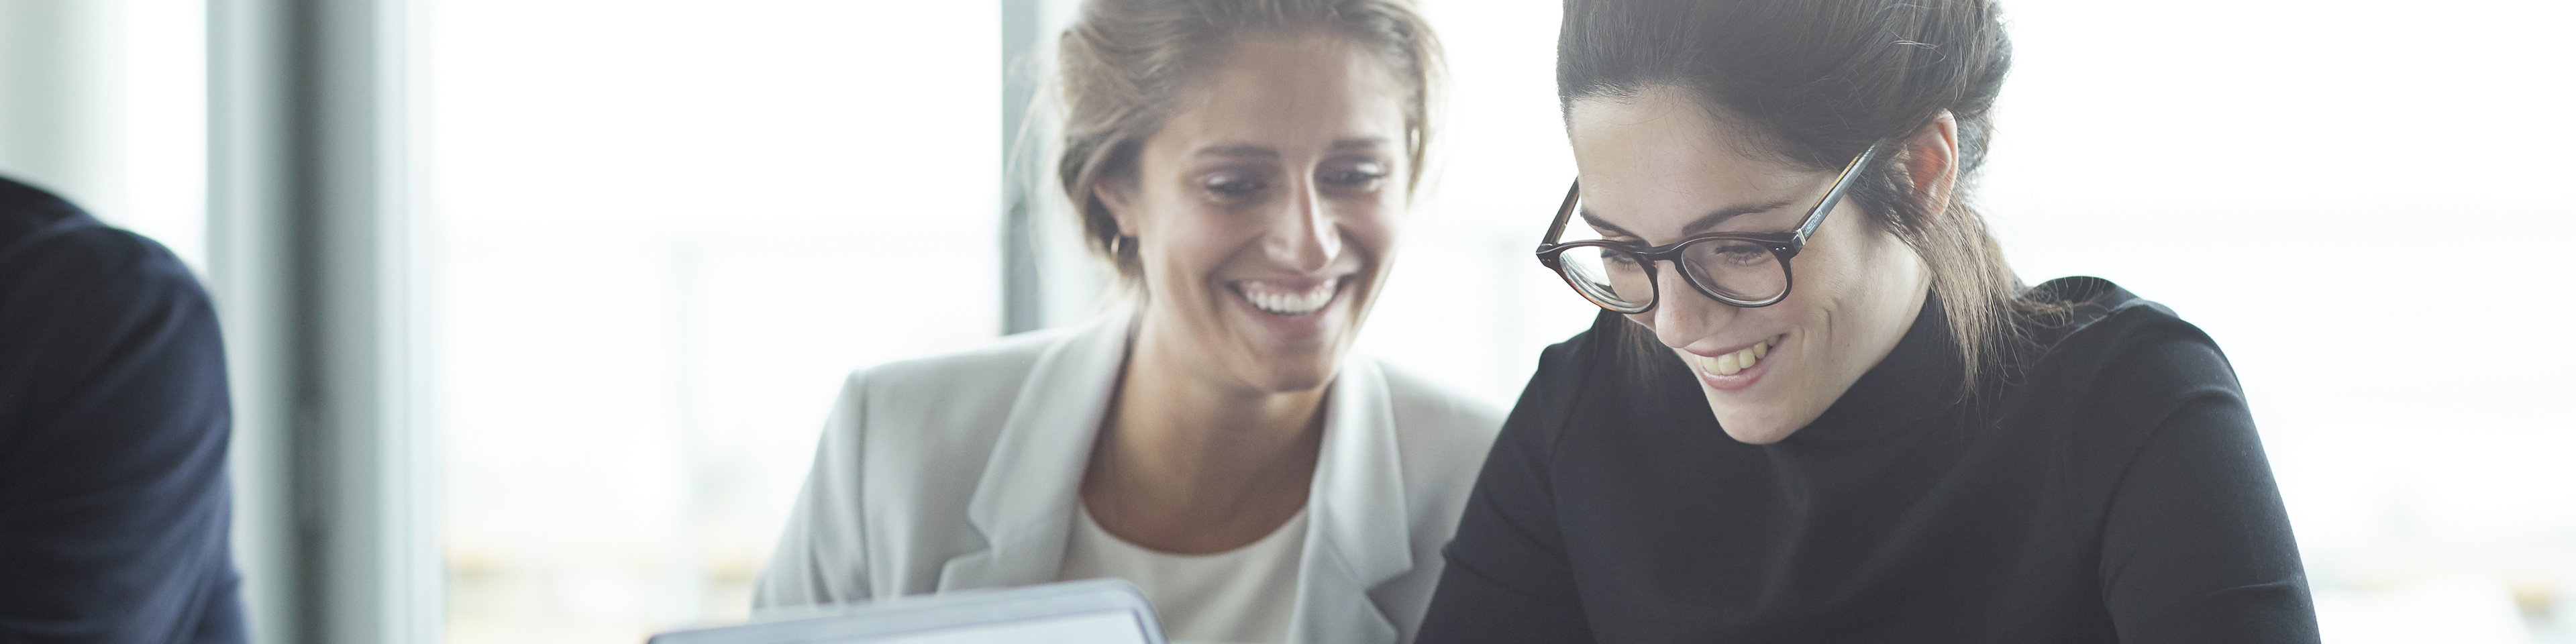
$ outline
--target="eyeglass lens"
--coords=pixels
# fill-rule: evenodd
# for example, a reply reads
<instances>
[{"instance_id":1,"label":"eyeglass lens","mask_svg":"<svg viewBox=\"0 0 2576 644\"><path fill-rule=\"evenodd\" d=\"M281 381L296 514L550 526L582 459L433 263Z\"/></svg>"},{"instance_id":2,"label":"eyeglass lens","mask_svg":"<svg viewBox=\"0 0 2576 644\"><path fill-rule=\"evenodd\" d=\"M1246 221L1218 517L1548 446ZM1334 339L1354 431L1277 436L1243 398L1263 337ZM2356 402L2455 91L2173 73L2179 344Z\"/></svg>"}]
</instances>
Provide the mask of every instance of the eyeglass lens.
<instances>
[{"instance_id":1,"label":"eyeglass lens","mask_svg":"<svg viewBox=\"0 0 2576 644\"><path fill-rule=\"evenodd\" d=\"M1560 272L1583 294L1606 307L1624 311L1644 309L1654 301L1654 287L1643 266L1634 255L1602 246L1583 245L1566 248L1558 257Z\"/></svg>"},{"instance_id":2,"label":"eyeglass lens","mask_svg":"<svg viewBox=\"0 0 2576 644\"><path fill-rule=\"evenodd\" d=\"M1773 298L1787 289L1787 276L1771 249L1756 242L1727 239L1705 239L1682 248L1680 266L1697 285L1730 299L1742 301L1761 301ZM1566 277L1587 296L1613 309L1640 310L1653 304L1657 294L1649 272L1638 255L1608 246L1586 244L1568 247L1557 258Z\"/></svg>"},{"instance_id":3,"label":"eyeglass lens","mask_svg":"<svg viewBox=\"0 0 2576 644\"><path fill-rule=\"evenodd\" d=\"M1679 264L1688 271L1696 284L1727 298L1744 301L1763 301L1779 295L1787 289L1787 273L1779 264L1778 256L1764 245L1743 240L1711 239L1685 246L1682 260Z\"/></svg>"}]
</instances>

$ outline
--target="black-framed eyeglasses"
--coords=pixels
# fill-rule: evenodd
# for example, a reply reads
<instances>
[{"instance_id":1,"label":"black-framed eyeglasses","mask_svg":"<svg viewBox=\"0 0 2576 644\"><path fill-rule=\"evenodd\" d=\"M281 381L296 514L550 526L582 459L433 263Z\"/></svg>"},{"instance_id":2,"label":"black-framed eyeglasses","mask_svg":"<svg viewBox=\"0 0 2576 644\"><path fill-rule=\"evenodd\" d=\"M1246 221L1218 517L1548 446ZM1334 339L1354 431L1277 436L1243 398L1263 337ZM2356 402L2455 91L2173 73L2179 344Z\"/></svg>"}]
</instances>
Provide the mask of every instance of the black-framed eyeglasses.
<instances>
[{"instance_id":1,"label":"black-framed eyeglasses","mask_svg":"<svg viewBox=\"0 0 2576 644\"><path fill-rule=\"evenodd\" d=\"M1882 144L1872 144L1849 163L1793 232L1765 234L1723 233L1693 237L1672 244L1641 248L1632 243L1597 239L1559 243L1569 222L1582 203L1579 180L1570 189L1536 253L1540 262L1558 274L1583 297L1601 307L1617 313L1634 314L1651 310L1659 300L1656 263L1671 261L1688 283L1703 295L1732 306L1750 308L1767 306L1785 299L1791 288L1791 262L1828 214L1848 192L1853 177L1874 158Z\"/></svg>"}]
</instances>

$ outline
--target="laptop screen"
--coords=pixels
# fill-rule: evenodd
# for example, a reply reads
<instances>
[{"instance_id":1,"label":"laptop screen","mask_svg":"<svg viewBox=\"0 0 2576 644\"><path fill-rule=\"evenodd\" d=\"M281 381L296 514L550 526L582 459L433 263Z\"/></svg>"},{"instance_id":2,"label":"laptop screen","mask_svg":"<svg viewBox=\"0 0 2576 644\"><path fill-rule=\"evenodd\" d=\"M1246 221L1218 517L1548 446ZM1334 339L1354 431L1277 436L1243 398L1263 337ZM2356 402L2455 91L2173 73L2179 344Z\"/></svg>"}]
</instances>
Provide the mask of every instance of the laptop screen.
<instances>
[{"instance_id":1,"label":"laptop screen","mask_svg":"<svg viewBox=\"0 0 2576 644\"><path fill-rule=\"evenodd\" d=\"M654 637L649 644L994 644L1044 641L1068 644L1165 644L1159 623L1150 605L1133 585L1121 579L1098 579L999 589L967 591L934 596L909 597L838 609L836 614L667 633Z\"/></svg>"},{"instance_id":2,"label":"laptop screen","mask_svg":"<svg viewBox=\"0 0 2576 644\"><path fill-rule=\"evenodd\" d=\"M848 640L873 644L1024 644L1028 642L1053 642L1065 644L1141 644L1149 641L1134 611L1112 609L1079 614L1036 617L1002 622L958 625L895 635L880 639Z\"/></svg>"}]
</instances>

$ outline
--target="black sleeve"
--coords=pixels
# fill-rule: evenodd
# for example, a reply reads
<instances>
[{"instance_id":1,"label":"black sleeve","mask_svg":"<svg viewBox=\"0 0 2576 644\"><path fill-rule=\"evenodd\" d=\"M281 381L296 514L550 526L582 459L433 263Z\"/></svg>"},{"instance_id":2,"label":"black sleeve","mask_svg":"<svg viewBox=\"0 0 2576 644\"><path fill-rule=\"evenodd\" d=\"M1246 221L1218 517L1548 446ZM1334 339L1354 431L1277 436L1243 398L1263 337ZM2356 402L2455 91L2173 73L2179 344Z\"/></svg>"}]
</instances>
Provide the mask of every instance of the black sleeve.
<instances>
[{"instance_id":1,"label":"black sleeve","mask_svg":"<svg viewBox=\"0 0 2576 644\"><path fill-rule=\"evenodd\" d=\"M94 226L52 238L40 249L21 248L0 267L0 642L145 642L229 643L246 640L228 538L230 507L225 464L230 420L224 363L218 331L207 297L184 266L157 244L121 231Z\"/></svg>"},{"instance_id":2,"label":"black sleeve","mask_svg":"<svg viewBox=\"0 0 2576 644\"><path fill-rule=\"evenodd\" d=\"M2104 392L2186 392L2179 400L2167 396L2161 422L2135 455L2113 491L2104 527L2101 568L2104 598L2121 642L2135 644L2182 643L2291 643L2320 641L2311 600L2287 516L2244 400L2225 361L2213 345L2195 340L2156 342L2131 349L2101 383Z\"/></svg>"},{"instance_id":3,"label":"black sleeve","mask_svg":"<svg viewBox=\"0 0 2576 644\"><path fill-rule=\"evenodd\" d=\"M1578 353L1573 342L1549 348L1533 378L1503 426L1471 494L1455 537L1444 551L1447 563L1417 638L1418 644L1467 643L1579 643L1592 641L1587 619L1574 586L1571 568L1559 528L1547 469L1553 439L1579 389L1580 371L1568 355Z\"/></svg>"}]
</instances>

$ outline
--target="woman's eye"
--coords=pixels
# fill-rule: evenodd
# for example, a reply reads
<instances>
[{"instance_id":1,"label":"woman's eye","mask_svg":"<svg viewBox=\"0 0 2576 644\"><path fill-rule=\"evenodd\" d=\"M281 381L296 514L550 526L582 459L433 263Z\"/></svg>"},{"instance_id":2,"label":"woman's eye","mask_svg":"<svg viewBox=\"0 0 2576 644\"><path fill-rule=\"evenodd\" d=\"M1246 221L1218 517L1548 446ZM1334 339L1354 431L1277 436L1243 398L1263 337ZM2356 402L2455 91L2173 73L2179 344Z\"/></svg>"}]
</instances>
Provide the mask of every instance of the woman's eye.
<instances>
[{"instance_id":1,"label":"woman's eye","mask_svg":"<svg viewBox=\"0 0 2576 644\"><path fill-rule=\"evenodd\" d=\"M1326 185L1347 188L1368 186L1387 177L1384 165L1373 162L1363 162L1339 168L1328 169L1321 174L1319 180Z\"/></svg>"},{"instance_id":2,"label":"woman's eye","mask_svg":"<svg viewBox=\"0 0 2576 644\"><path fill-rule=\"evenodd\" d=\"M1255 194L1267 188L1267 182L1252 176L1228 173L1222 173L1209 176L1203 180L1203 187L1210 192L1223 197L1240 197Z\"/></svg>"},{"instance_id":3,"label":"woman's eye","mask_svg":"<svg viewBox=\"0 0 2576 644\"><path fill-rule=\"evenodd\" d=\"M1775 260L1767 248L1753 244L1727 243L1716 245L1711 254L1718 260L1730 266L1753 266L1767 264Z\"/></svg>"}]
</instances>

